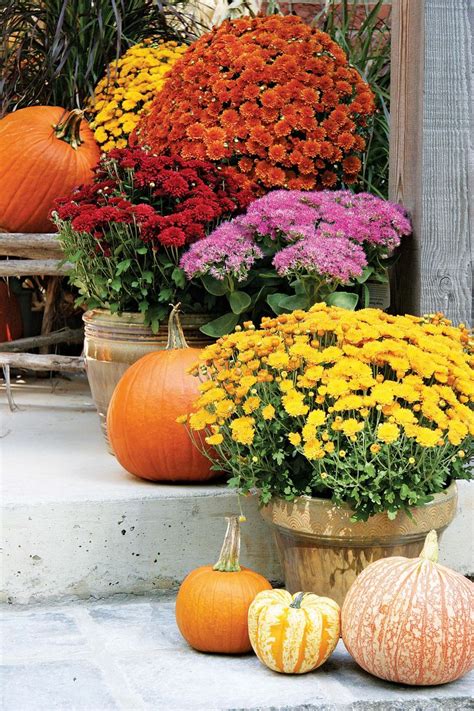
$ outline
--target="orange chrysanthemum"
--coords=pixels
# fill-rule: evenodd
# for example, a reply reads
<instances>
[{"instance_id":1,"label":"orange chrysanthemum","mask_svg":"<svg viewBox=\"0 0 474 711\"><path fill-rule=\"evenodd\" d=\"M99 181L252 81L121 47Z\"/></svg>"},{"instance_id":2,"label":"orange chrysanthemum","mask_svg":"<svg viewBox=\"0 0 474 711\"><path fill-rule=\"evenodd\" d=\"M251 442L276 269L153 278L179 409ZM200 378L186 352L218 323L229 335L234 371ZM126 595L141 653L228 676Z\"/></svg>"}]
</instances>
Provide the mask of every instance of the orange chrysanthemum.
<instances>
[{"instance_id":1,"label":"orange chrysanthemum","mask_svg":"<svg viewBox=\"0 0 474 711\"><path fill-rule=\"evenodd\" d=\"M257 193L276 187L315 189L356 181L361 166L360 153L365 148L364 131L368 119L374 110L374 95L356 70L349 65L344 51L325 33L306 24L298 16L273 16L229 20L194 43L172 69L148 116L143 118L132 140L157 152L207 158L222 164L233 165L249 177Z\"/></svg>"}]
</instances>

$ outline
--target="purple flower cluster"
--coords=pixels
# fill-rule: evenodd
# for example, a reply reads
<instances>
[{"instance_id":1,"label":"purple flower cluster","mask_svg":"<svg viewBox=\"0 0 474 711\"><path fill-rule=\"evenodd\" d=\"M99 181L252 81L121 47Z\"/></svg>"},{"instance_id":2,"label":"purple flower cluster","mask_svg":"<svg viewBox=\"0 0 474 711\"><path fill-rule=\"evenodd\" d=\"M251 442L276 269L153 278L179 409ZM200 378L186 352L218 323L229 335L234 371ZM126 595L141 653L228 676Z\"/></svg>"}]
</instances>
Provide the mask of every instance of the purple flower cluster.
<instances>
[{"instance_id":1,"label":"purple flower cluster","mask_svg":"<svg viewBox=\"0 0 474 711\"><path fill-rule=\"evenodd\" d=\"M189 278L209 273L222 280L228 272L242 281L262 253L257 244L264 246L266 255L273 254L273 265L281 277L305 273L313 276L320 275L327 279L346 283L354 276L359 276L371 257L377 254L382 258L389 256L400 243L401 236L411 234L411 225L403 208L368 193L354 194L347 190L333 191L300 191L276 190L254 201L248 206L246 214L218 227L208 238L191 246L181 263ZM282 242L289 245L281 248Z\"/></svg>"},{"instance_id":2,"label":"purple flower cluster","mask_svg":"<svg viewBox=\"0 0 474 711\"><path fill-rule=\"evenodd\" d=\"M351 278L360 276L367 263L366 255L361 246L344 237L334 237L330 239L319 236L300 240L280 250L274 257L273 264L278 274L287 277L297 276L302 274L331 281L338 281L346 284Z\"/></svg>"},{"instance_id":3,"label":"purple flower cluster","mask_svg":"<svg viewBox=\"0 0 474 711\"><path fill-rule=\"evenodd\" d=\"M244 281L247 277L249 271L258 259L263 257L262 251L252 239L243 230L238 218L230 222L223 223L218 227L207 237L193 244L181 259L180 265L190 280L197 275L202 276L209 274L217 279L222 280L227 276L233 277L238 281Z\"/></svg>"},{"instance_id":4,"label":"purple flower cluster","mask_svg":"<svg viewBox=\"0 0 474 711\"><path fill-rule=\"evenodd\" d=\"M347 190L310 192L278 190L268 194L250 204L241 222L259 236L274 240L280 238L286 241L293 241L298 238L313 235L346 237L356 242L381 248L388 254L400 243L400 237L411 233L411 225L402 207L367 193L354 194Z\"/></svg>"}]
</instances>

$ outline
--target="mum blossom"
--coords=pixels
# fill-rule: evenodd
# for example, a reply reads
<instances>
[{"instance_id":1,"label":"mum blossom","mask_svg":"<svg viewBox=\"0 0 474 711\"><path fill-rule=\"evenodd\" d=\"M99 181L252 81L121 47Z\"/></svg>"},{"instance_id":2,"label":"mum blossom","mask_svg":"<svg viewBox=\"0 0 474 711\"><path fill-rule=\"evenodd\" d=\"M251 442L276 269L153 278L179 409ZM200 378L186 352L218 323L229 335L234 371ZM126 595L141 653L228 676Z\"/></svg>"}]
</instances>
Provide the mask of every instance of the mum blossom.
<instances>
[{"instance_id":1,"label":"mum blossom","mask_svg":"<svg viewBox=\"0 0 474 711\"><path fill-rule=\"evenodd\" d=\"M172 68L148 113L142 117L131 139L159 154L175 153L184 158L206 159L223 165L231 165L249 179L257 195L276 187L308 190L356 182L362 165L360 154L365 150L365 133L375 106L373 93L356 69L350 65L343 49L327 34L294 16L270 15L226 21L194 42Z\"/></svg>"},{"instance_id":2,"label":"mum blossom","mask_svg":"<svg viewBox=\"0 0 474 711\"><path fill-rule=\"evenodd\" d=\"M243 281L247 278L249 271L258 259L263 257L262 250L245 233L237 219L232 222L224 223L214 230L210 236L193 244L187 252L181 259L180 265L189 279L198 276L210 275L217 279L222 280L227 276L232 277L239 281Z\"/></svg>"},{"instance_id":3,"label":"mum blossom","mask_svg":"<svg viewBox=\"0 0 474 711\"><path fill-rule=\"evenodd\" d=\"M325 237L314 236L299 241L286 247L277 253L273 260L273 264L279 275L287 277L296 276L302 273L317 277L323 277L330 280L346 283L353 277L360 276L364 268L368 264L363 248L344 237L323 238Z\"/></svg>"}]
</instances>

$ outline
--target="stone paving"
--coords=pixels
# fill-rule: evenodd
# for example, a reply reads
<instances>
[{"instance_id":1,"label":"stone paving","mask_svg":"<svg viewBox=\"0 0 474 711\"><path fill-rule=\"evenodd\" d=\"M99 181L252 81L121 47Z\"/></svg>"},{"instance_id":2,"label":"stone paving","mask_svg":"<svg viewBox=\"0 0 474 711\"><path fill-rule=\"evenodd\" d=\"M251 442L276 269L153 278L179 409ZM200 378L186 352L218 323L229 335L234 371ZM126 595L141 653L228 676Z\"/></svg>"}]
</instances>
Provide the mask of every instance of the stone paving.
<instances>
[{"instance_id":1,"label":"stone paving","mask_svg":"<svg viewBox=\"0 0 474 711\"><path fill-rule=\"evenodd\" d=\"M201 654L190 649L181 637L174 621L174 598L153 596L131 598L118 596L109 600L26 607L7 605L1 607L2 683L2 711L217 711L246 709L253 711L368 710L393 711L403 709L418 711L443 711L473 709L474 674L469 675L450 685L427 688L406 687L382 682L365 673L352 661L341 642L328 663L313 673L292 677L276 674L267 669L251 654L237 657Z\"/></svg>"}]
</instances>

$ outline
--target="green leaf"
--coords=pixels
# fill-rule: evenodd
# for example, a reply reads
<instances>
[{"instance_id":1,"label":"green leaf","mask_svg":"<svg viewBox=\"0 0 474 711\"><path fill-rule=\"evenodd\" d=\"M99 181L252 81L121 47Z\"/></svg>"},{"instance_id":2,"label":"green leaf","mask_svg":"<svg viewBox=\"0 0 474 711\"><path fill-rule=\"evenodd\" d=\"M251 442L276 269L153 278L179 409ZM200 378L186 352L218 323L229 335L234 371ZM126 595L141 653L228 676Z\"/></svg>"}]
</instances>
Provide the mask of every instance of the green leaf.
<instances>
[{"instance_id":1,"label":"green leaf","mask_svg":"<svg viewBox=\"0 0 474 711\"><path fill-rule=\"evenodd\" d=\"M204 334L214 338L218 338L229 333L234 329L238 322L238 315L232 313L228 313L209 322L201 327L200 330Z\"/></svg>"},{"instance_id":2,"label":"green leaf","mask_svg":"<svg viewBox=\"0 0 474 711\"><path fill-rule=\"evenodd\" d=\"M355 281L360 284L362 284L366 282L373 273L374 271L374 267L372 266L366 266L363 270L362 274L358 277L355 278Z\"/></svg>"},{"instance_id":3,"label":"green leaf","mask_svg":"<svg viewBox=\"0 0 474 711\"><path fill-rule=\"evenodd\" d=\"M297 294L289 296L285 296L279 300L279 307L284 309L288 311L292 311L296 309L305 309L309 307L308 298L306 294Z\"/></svg>"},{"instance_id":4,"label":"green leaf","mask_svg":"<svg viewBox=\"0 0 474 711\"><path fill-rule=\"evenodd\" d=\"M110 285L113 290L118 292L119 291L121 290L122 284L121 280L118 278L116 278L112 280Z\"/></svg>"},{"instance_id":5,"label":"green leaf","mask_svg":"<svg viewBox=\"0 0 474 711\"><path fill-rule=\"evenodd\" d=\"M229 303L234 314L240 314L249 309L251 303L251 297L246 293L242 291L233 291L228 296Z\"/></svg>"},{"instance_id":6,"label":"green leaf","mask_svg":"<svg viewBox=\"0 0 474 711\"><path fill-rule=\"evenodd\" d=\"M284 313L287 310L281 307L280 306L280 302L282 298L286 298L287 294L277 293L279 292L268 295L266 300L268 304L276 315Z\"/></svg>"},{"instance_id":7,"label":"green leaf","mask_svg":"<svg viewBox=\"0 0 474 711\"><path fill-rule=\"evenodd\" d=\"M220 296L224 295L228 291L228 287L225 280L219 280L215 278L210 275L206 275L200 278L206 290L213 295Z\"/></svg>"},{"instance_id":8,"label":"green leaf","mask_svg":"<svg viewBox=\"0 0 474 711\"><path fill-rule=\"evenodd\" d=\"M143 272L142 276L146 283L151 284L153 283L153 273L150 271L147 271Z\"/></svg>"},{"instance_id":9,"label":"green leaf","mask_svg":"<svg viewBox=\"0 0 474 711\"><path fill-rule=\"evenodd\" d=\"M353 293L347 292L335 292L326 297L326 303L331 306L336 306L350 310L354 310L357 304L358 300L358 295Z\"/></svg>"},{"instance_id":10,"label":"green leaf","mask_svg":"<svg viewBox=\"0 0 474 711\"><path fill-rule=\"evenodd\" d=\"M363 308L368 308L370 303L370 291L367 285L365 283L361 285L362 287L362 304Z\"/></svg>"},{"instance_id":11,"label":"green leaf","mask_svg":"<svg viewBox=\"0 0 474 711\"><path fill-rule=\"evenodd\" d=\"M180 268L179 267L175 267L172 273L171 277L174 282L178 287L183 289L184 288L186 284L186 280L184 271Z\"/></svg>"},{"instance_id":12,"label":"green leaf","mask_svg":"<svg viewBox=\"0 0 474 711\"><path fill-rule=\"evenodd\" d=\"M147 247L143 246L141 247L139 247L135 250L137 254L141 254L142 255L147 254L148 250Z\"/></svg>"},{"instance_id":13,"label":"green leaf","mask_svg":"<svg viewBox=\"0 0 474 711\"><path fill-rule=\"evenodd\" d=\"M124 259L126 260L123 260L117 264L116 272L116 276L122 275L121 274L125 271L127 271L133 261L130 259Z\"/></svg>"}]
</instances>

